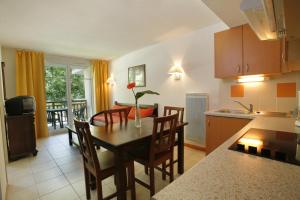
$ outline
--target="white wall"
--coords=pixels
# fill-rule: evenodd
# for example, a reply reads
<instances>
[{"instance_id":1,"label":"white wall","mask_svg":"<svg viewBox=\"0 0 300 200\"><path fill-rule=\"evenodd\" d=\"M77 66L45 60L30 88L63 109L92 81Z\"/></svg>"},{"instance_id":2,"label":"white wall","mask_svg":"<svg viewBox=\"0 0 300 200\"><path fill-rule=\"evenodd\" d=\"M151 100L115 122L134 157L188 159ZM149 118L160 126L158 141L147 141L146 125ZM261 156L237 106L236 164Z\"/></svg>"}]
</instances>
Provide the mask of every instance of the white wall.
<instances>
[{"instance_id":1,"label":"white wall","mask_svg":"<svg viewBox=\"0 0 300 200\"><path fill-rule=\"evenodd\" d=\"M2 80L2 70L0 70L0 176L1 194L0 198L4 200L6 195L7 180L6 171L6 160L5 156L6 144L5 140L6 136L5 137L4 120L4 103L3 92L2 87L3 89ZM1 61L1 44L0 46L0 63Z\"/></svg>"},{"instance_id":2,"label":"white wall","mask_svg":"<svg viewBox=\"0 0 300 200\"><path fill-rule=\"evenodd\" d=\"M191 92L208 93L210 98L210 108L216 108L219 104L219 88L220 80L214 78L214 33L226 29L226 25L222 23L219 23L199 30L179 38L168 41L144 48L126 55L117 59L112 61L111 69L116 81L116 85L113 86L113 100L117 100L121 102L134 102L133 97L130 91L126 89L127 81L127 73L128 67L142 64L146 64L146 88L159 92L161 96L146 96L141 99L141 103L159 103L160 109L164 105L185 106L185 94ZM169 69L176 63L180 63L185 72L181 80L177 81L172 78L168 73Z\"/></svg>"},{"instance_id":3,"label":"white wall","mask_svg":"<svg viewBox=\"0 0 300 200\"><path fill-rule=\"evenodd\" d=\"M288 112L295 109L297 105L297 97L277 98L277 83L293 82L297 82L297 90L300 90L300 72L290 73L273 77L269 80L258 84L245 84L245 96L241 98L234 98L230 97L230 91L231 85L237 84L235 80L222 80L214 78L214 33L228 28L222 22L196 31L188 35L179 38L164 42L135 51L112 61L111 69L117 83L113 87L113 100L117 100L121 102L134 102L133 95L126 89L127 81L127 73L128 67L142 64L146 64L146 88L159 92L161 96L151 96L143 97L141 103L154 103L156 102L160 104L160 111L163 105L185 106L185 93L192 92L208 93L210 100L210 109L221 108L230 108L243 109L231 100L239 100L247 104L253 103L256 110L273 111ZM180 62L185 72L182 80L178 81L173 80L167 72L175 62Z\"/></svg>"}]
</instances>

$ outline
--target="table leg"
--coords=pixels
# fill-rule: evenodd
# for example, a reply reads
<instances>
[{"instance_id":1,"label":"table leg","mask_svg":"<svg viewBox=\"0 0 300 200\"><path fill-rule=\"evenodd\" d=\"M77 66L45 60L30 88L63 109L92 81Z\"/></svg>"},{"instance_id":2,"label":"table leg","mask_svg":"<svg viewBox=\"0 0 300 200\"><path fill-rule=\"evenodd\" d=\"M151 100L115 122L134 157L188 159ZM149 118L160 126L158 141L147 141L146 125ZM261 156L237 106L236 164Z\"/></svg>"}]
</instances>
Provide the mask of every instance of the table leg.
<instances>
[{"instance_id":1,"label":"table leg","mask_svg":"<svg viewBox=\"0 0 300 200\"><path fill-rule=\"evenodd\" d=\"M63 128L63 111L60 111L60 128Z\"/></svg>"},{"instance_id":2,"label":"table leg","mask_svg":"<svg viewBox=\"0 0 300 200\"><path fill-rule=\"evenodd\" d=\"M72 132L69 128L68 130L69 140L69 145L72 146L73 142L72 136Z\"/></svg>"},{"instance_id":3,"label":"table leg","mask_svg":"<svg viewBox=\"0 0 300 200\"><path fill-rule=\"evenodd\" d=\"M184 127L182 127L178 130L177 134L178 132L178 172L179 174L183 174L184 172Z\"/></svg>"},{"instance_id":4,"label":"table leg","mask_svg":"<svg viewBox=\"0 0 300 200\"><path fill-rule=\"evenodd\" d=\"M116 185L118 193L117 198L119 200L126 200L126 169L123 162L123 154L121 150L116 150L114 153L115 162L116 170Z\"/></svg>"},{"instance_id":5,"label":"table leg","mask_svg":"<svg viewBox=\"0 0 300 200\"><path fill-rule=\"evenodd\" d=\"M55 112L51 112L52 116L52 123L54 127L55 130L56 128L56 123Z\"/></svg>"}]
</instances>

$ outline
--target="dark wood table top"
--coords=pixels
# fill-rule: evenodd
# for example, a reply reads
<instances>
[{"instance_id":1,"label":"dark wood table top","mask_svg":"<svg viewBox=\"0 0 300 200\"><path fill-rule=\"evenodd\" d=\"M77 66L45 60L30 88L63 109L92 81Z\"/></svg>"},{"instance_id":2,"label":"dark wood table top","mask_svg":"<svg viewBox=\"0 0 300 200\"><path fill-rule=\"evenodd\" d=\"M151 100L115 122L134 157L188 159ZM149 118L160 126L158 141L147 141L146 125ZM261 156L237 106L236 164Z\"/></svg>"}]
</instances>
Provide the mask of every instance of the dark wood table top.
<instances>
[{"instance_id":1,"label":"dark wood table top","mask_svg":"<svg viewBox=\"0 0 300 200\"><path fill-rule=\"evenodd\" d=\"M139 141L141 141L144 139L150 138L152 134L153 124L153 118L143 118L142 121L142 127L140 128L135 127L135 121L133 120L129 120L127 124L125 123L121 124L117 123L107 126L98 126L90 125L91 134L95 139L100 141L106 145L104 146L118 147ZM76 131L74 125L70 125L72 126L67 126L67 128L76 133ZM188 124L187 122L180 123L180 121L177 126L179 128L184 126Z\"/></svg>"}]
</instances>

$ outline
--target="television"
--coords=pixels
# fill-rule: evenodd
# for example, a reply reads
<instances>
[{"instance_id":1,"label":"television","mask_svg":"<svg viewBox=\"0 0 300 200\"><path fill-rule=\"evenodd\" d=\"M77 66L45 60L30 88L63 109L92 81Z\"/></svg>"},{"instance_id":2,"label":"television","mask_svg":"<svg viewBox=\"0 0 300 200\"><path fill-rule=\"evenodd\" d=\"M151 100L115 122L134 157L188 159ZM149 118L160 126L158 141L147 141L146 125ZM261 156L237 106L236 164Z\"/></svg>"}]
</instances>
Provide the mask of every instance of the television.
<instances>
[{"instance_id":1,"label":"television","mask_svg":"<svg viewBox=\"0 0 300 200\"><path fill-rule=\"evenodd\" d=\"M18 96L10 99L6 100L5 105L7 115L16 115L29 114L33 114L35 111L36 110L35 99L33 96Z\"/></svg>"}]
</instances>

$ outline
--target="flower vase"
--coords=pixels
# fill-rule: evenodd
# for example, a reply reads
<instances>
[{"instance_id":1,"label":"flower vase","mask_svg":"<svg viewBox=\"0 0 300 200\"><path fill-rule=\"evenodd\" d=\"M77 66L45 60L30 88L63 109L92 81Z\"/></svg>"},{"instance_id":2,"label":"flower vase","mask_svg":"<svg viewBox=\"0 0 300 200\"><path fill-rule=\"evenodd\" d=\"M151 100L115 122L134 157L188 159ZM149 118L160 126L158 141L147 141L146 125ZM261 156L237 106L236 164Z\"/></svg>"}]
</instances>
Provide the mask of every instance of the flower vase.
<instances>
[{"instance_id":1,"label":"flower vase","mask_svg":"<svg viewBox=\"0 0 300 200\"><path fill-rule=\"evenodd\" d=\"M135 126L138 128L142 127L141 126L141 122L140 109L138 104L136 102L135 116Z\"/></svg>"}]
</instances>

